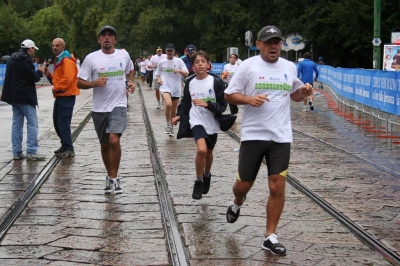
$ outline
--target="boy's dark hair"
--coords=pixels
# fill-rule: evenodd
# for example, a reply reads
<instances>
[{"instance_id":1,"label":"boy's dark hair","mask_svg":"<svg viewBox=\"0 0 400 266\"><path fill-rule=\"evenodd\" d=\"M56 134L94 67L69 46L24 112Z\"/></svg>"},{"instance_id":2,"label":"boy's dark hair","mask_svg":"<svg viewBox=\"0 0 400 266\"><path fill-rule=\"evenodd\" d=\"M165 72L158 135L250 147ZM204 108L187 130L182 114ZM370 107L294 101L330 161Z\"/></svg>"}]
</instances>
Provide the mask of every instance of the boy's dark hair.
<instances>
[{"instance_id":1,"label":"boy's dark hair","mask_svg":"<svg viewBox=\"0 0 400 266\"><path fill-rule=\"evenodd\" d=\"M208 53L205 52L205 51L199 50L201 51L196 51L190 58L192 65L194 65L194 62L197 56L199 56L203 57L208 61L206 62L210 62L209 56Z\"/></svg>"},{"instance_id":2,"label":"boy's dark hair","mask_svg":"<svg viewBox=\"0 0 400 266\"><path fill-rule=\"evenodd\" d=\"M307 52L305 53L303 54L305 55L303 55L305 59L311 59L311 53Z\"/></svg>"}]
</instances>

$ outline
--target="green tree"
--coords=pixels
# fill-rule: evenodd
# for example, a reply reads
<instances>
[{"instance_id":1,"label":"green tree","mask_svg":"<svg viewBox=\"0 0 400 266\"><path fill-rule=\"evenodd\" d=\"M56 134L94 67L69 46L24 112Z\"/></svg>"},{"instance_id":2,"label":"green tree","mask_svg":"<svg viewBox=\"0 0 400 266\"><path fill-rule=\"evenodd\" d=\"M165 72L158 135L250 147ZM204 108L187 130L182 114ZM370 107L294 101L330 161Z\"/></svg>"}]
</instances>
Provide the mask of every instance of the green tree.
<instances>
[{"instance_id":1,"label":"green tree","mask_svg":"<svg viewBox=\"0 0 400 266\"><path fill-rule=\"evenodd\" d=\"M0 55L9 55L19 49L21 42L25 39L35 39L33 34L29 33L26 27L27 23L27 20L21 17L12 7L13 6L5 5L0 7L0 25L2 25L0 28Z\"/></svg>"},{"instance_id":2,"label":"green tree","mask_svg":"<svg viewBox=\"0 0 400 266\"><path fill-rule=\"evenodd\" d=\"M59 6L54 6L42 9L33 16L29 22L28 27L33 35L37 41L34 43L41 49L35 53L40 58L51 58L54 56L52 50L52 40L58 37L63 38L67 44L67 48L69 51L69 43L68 34L70 26L63 16L61 10Z\"/></svg>"}]
</instances>

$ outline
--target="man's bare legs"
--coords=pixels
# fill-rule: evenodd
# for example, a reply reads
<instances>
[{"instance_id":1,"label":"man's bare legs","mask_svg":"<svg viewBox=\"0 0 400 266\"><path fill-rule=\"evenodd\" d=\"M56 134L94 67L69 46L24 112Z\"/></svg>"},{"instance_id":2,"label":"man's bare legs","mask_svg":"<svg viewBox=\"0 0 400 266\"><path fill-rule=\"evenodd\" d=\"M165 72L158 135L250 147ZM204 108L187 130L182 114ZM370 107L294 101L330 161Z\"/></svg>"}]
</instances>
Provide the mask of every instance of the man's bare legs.
<instances>
[{"instance_id":1,"label":"man's bare legs","mask_svg":"<svg viewBox=\"0 0 400 266\"><path fill-rule=\"evenodd\" d=\"M103 162L106 168L109 177L114 178L116 178L118 174L119 167L121 156L120 135L111 133L109 137L109 142L107 143L101 143L101 151Z\"/></svg>"},{"instance_id":2,"label":"man's bare legs","mask_svg":"<svg viewBox=\"0 0 400 266\"><path fill-rule=\"evenodd\" d=\"M266 236L272 233L275 233L281 215L284 207L285 199L285 188L286 180L284 176L278 175L269 175L268 178L270 193L267 203L266 208L267 217L266 232Z\"/></svg>"}]
</instances>

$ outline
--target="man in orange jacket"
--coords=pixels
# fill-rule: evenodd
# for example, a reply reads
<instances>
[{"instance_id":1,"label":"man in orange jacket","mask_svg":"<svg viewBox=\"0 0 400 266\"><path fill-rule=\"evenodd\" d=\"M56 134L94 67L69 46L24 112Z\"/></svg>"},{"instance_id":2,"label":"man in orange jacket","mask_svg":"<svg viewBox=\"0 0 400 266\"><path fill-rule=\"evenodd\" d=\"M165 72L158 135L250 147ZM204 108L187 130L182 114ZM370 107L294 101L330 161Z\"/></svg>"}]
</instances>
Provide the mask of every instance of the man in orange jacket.
<instances>
[{"instance_id":1,"label":"man in orange jacket","mask_svg":"<svg viewBox=\"0 0 400 266\"><path fill-rule=\"evenodd\" d=\"M53 86L53 95L55 99L53 113L53 121L55 129L61 141L61 147L54 152L57 157L71 157L75 156L71 132L71 121L76 98L76 96L80 94L80 91L77 86L77 79L78 70L76 64L76 59L65 48L65 44L64 40L60 38L55 38L52 43L52 49L55 55L53 62L54 64L54 71L52 75L46 68L45 75Z\"/></svg>"}]
</instances>

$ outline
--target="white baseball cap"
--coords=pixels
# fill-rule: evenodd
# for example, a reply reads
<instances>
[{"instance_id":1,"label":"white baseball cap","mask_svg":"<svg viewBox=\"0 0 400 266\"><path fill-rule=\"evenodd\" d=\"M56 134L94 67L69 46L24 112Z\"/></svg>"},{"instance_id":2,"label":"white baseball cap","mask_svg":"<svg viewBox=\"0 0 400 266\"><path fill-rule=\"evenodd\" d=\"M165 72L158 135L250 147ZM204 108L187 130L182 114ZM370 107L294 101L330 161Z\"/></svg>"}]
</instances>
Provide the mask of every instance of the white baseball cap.
<instances>
[{"instance_id":1,"label":"white baseball cap","mask_svg":"<svg viewBox=\"0 0 400 266\"><path fill-rule=\"evenodd\" d=\"M29 39L24 40L21 44L21 48L36 48L34 49L39 50L39 48L35 46L35 43L31 40Z\"/></svg>"}]
</instances>

